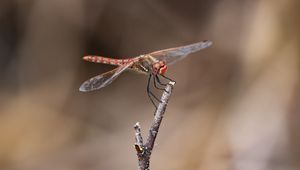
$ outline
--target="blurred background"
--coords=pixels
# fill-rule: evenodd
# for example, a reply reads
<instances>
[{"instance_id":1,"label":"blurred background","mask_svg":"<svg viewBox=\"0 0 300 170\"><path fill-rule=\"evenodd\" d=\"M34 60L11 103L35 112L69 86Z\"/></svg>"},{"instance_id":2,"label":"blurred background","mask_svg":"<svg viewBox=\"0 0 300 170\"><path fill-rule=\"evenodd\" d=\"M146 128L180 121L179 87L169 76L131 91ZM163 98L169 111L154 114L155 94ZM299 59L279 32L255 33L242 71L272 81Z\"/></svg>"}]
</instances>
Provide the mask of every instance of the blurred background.
<instances>
[{"instance_id":1,"label":"blurred background","mask_svg":"<svg viewBox=\"0 0 300 170\"><path fill-rule=\"evenodd\" d=\"M0 170L100 170L137 169L137 157L133 146L134 142L133 126L138 120L141 124L145 136L152 121L154 108L148 99L146 91L147 76L126 72L110 85L100 90L88 93L79 92L78 89L82 82L98 74L111 70L113 66L84 62L81 57L88 54L107 56L114 58L127 58L167 48L185 45L207 39L214 42L212 47L191 55L187 58L169 67L167 76L177 81L162 124L151 159L151 169L162 170L300 170L299 104L300 100L299 63L300 35L299 30L300 4L298 0L191 0L184 1L162 0L1 0L0 7Z\"/></svg>"}]
</instances>

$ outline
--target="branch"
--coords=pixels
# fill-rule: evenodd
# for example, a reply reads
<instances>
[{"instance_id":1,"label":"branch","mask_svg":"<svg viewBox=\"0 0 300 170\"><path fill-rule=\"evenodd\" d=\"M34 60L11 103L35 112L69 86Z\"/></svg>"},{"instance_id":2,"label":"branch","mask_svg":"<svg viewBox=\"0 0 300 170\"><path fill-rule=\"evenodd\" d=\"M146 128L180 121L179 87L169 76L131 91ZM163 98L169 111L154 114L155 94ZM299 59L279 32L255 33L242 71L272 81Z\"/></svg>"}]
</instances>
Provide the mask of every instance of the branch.
<instances>
[{"instance_id":1,"label":"branch","mask_svg":"<svg viewBox=\"0 0 300 170\"><path fill-rule=\"evenodd\" d=\"M143 139L141 133L141 128L139 122L138 122L134 125L135 135L135 141L136 141L135 145L134 145L137 152L139 166L139 170L149 170L150 160L151 154L154 146L155 140L159 130L160 125L162 121L167 105L169 99L172 93L173 87L175 84L175 82L169 82L166 86L166 87L163 94L162 93L161 101L158 106L156 110L152 124L149 130L149 134L147 140L145 144L143 143Z\"/></svg>"}]
</instances>

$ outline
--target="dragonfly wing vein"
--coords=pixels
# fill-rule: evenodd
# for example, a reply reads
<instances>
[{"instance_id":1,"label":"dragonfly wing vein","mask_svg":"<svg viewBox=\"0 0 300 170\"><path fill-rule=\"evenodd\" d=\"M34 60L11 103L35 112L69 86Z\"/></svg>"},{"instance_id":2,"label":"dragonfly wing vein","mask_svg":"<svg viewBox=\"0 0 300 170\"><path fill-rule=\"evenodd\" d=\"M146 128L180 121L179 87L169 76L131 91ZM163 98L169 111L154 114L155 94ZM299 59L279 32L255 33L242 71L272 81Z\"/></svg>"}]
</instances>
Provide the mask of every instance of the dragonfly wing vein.
<instances>
[{"instance_id":1,"label":"dragonfly wing vein","mask_svg":"<svg viewBox=\"0 0 300 170\"><path fill-rule=\"evenodd\" d=\"M96 76L91 78L83 83L80 87L79 90L84 92L96 90L104 87L108 85L114 81L117 77L133 64L134 63L127 63L129 64L122 65L112 70L102 74Z\"/></svg>"},{"instance_id":2,"label":"dragonfly wing vein","mask_svg":"<svg viewBox=\"0 0 300 170\"><path fill-rule=\"evenodd\" d=\"M174 63L182 59L188 55L190 54L206 48L212 45L212 42L210 41L202 41L200 42L184 46L173 48L171 48L163 50L150 53L150 55L158 59L159 60L163 60L169 65Z\"/></svg>"}]
</instances>

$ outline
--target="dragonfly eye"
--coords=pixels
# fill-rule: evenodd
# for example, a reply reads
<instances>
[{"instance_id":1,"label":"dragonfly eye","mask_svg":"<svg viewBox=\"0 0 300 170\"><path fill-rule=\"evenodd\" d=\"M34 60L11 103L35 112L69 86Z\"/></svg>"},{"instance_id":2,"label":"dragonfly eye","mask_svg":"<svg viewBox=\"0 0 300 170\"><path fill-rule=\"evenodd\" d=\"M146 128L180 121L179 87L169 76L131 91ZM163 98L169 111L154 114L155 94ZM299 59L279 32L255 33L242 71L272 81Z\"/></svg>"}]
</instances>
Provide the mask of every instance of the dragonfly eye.
<instances>
[{"instance_id":1,"label":"dragonfly eye","mask_svg":"<svg viewBox=\"0 0 300 170\"><path fill-rule=\"evenodd\" d=\"M167 70L167 65L162 65L159 69L159 73L160 75L164 75L164 74Z\"/></svg>"},{"instance_id":2,"label":"dragonfly eye","mask_svg":"<svg viewBox=\"0 0 300 170\"><path fill-rule=\"evenodd\" d=\"M167 67L164 61L160 61L154 64L153 65L153 73L162 75L166 72L167 68Z\"/></svg>"}]
</instances>

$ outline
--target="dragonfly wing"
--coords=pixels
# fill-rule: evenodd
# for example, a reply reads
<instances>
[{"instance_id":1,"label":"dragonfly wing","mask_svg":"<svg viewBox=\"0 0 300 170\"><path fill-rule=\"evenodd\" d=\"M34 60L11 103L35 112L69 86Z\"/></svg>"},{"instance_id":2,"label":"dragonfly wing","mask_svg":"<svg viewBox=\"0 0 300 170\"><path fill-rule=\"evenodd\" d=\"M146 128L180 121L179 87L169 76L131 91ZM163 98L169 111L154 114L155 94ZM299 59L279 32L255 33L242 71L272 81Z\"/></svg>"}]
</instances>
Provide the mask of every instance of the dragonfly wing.
<instances>
[{"instance_id":1,"label":"dragonfly wing","mask_svg":"<svg viewBox=\"0 0 300 170\"><path fill-rule=\"evenodd\" d=\"M83 92L91 91L99 89L104 87L108 85L114 81L118 76L133 64L132 62L124 65L122 65L112 70L102 74L96 76L91 78L83 83L80 87L79 90Z\"/></svg>"},{"instance_id":2,"label":"dragonfly wing","mask_svg":"<svg viewBox=\"0 0 300 170\"><path fill-rule=\"evenodd\" d=\"M182 59L191 53L193 53L206 48L212 45L212 42L210 41L202 41L200 42L184 46L173 48L163 50L150 53L150 55L158 59L158 60L162 60L166 62L168 64L172 64Z\"/></svg>"}]
</instances>

